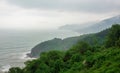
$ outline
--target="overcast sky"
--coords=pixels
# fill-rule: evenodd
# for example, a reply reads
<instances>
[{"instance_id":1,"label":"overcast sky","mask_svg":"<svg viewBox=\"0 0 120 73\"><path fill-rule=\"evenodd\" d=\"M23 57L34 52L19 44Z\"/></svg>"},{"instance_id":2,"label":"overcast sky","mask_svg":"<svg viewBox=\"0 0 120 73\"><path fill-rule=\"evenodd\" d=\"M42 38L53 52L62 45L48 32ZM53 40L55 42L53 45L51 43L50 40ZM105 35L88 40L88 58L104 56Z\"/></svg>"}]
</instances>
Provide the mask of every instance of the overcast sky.
<instances>
[{"instance_id":1,"label":"overcast sky","mask_svg":"<svg viewBox=\"0 0 120 73\"><path fill-rule=\"evenodd\" d=\"M0 0L0 29L41 29L56 28L63 25L70 24L80 24L88 22L97 21L117 15L119 15L120 11L120 0Z\"/></svg>"}]
</instances>

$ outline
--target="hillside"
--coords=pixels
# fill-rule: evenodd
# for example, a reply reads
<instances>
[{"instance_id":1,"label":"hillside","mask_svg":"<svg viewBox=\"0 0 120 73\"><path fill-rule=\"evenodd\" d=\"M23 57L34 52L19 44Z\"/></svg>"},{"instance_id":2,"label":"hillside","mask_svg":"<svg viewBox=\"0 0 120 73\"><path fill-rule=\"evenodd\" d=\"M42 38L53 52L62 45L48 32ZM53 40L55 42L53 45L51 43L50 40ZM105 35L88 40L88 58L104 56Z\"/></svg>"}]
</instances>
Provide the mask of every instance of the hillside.
<instances>
[{"instance_id":1,"label":"hillside","mask_svg":"<svg viewBox=\"0 0 120 73\"><path fill-rule=\"evenodd\" d=\"M118 15L101 21L99 22L86 23L81 25L78 24L74 25L69 25L61 26L60 29L64 29L69 30L76 31L80 33L94 33L99 32L108 28L112 26L112 24L119 24L120 22L120 15ZM85 26L86 25L90 25L89 26ZM83 26L85 27L81 28Z\"/></svg>"},{"instance_id":2,"label":"hillside","mask_svg":"<svg viewBox=\"0 0 120 73\"><path fill-rule=\"evenodd\" d=\"M55 50L41 53L39 58L34 60L25 62L26 66L25 67L21 69L22 68L16 67L10 68L9 72L7 73L120 73L120 25L113 25L111 29L110 27L108 34L103 33L102 34L103 35L104 34L108 37L107 38L103 40L107 40L103 44L99 46L98 44L97 47L94 43L94 45L87 44L89 43L79 41L79 42L70 48L69 50L65 51L59 51ZM100 35L101 35L101 34L96 34L98 35L96 36ZM101 40L96 40L99 41Z\"/></svg>"},{"instance_id":3,"label":"hillside","mask_svg":"<svg viewBox=\"0 0 120 73\"><path fill-rule=\"evenodd\" d=\"M37 45L33 48L32 49L30 54L28 54L28 56L33 57L39 57L39 55L42 51L43 52L51 50L67 50L74 45L79 41L85 41L92 45L97 44L101 45L104 41L105 37L107 34L109 30L107 29L105 30L95 34L89 34L73 37L68 38L61 40L63 39L55 38L54 39L43 42ZM96 41L99 40L101 41Z\"/></svg>"}]
</instances>

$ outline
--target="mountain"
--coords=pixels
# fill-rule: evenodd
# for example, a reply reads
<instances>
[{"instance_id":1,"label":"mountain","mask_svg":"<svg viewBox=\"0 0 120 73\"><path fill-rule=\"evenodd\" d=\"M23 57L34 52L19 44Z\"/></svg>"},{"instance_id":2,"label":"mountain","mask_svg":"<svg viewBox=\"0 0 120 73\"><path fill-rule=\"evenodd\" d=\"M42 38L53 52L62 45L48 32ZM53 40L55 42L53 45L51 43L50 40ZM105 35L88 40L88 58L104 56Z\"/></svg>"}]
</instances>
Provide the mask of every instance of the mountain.
<instances>
[{"instance_id":1,"label":"mountain","mask_svg":"<svg viewBox=\"0 0 120 73\"><path fill-rule=\"evenodd\" d=\"M28 54L28 56L33 57L39 57L40 53L43 52L53 50L67 50L74 45L79 41L85 41L92 45L97 44L102 45L104 41L102 41L106 38L105 37L107 34L109 30L110 29L107 29L105 30L95 34L87 34L79 36L67 38L62 40L63 39L55 38L54 39L43 42L37 45L33 48L32 47L31 53ZM99 40L101 41L96 41Z\"/></svg>"},{"instance_id":2,"label":"mountain","mask_svg":"<svg viewBox=\"0 0 120 73\"><path fill-rule=\"evenodd\" d=\"M108 37L103 40L107 40L101 45L96 45L96 43L95 43L92 45L91 45L86 42L80 41L73 46L69 49L65 51L51 50L52 51L43 52L41 53L39 58L25 62L25 67L19 68L21 67L14 67L10 68L8 72L6 73L120 73L120 25L116 24L117 25L114 25L110 28L99 33L93 35L100 36L102 36L101 37L105 35L107 36ZM60 39L54 38L58 41L62 41ZM102 41L100 40L102 39L98 40L96 41ZM108 34L106 35L106 31ZM54 44L56 42L55 40Z\"/></svg>"},{"instance_id":3,"label":"mountain","mask_svg":"<svg viewBox=\"0 0 120 73\"><path fill-rule=\"evenodd\" d=\"M84 23L80 25L81 24L69 24L59 27L59 29L62 29L75 31L81 29L83 29L89 27L97 22L90 22L88 23Z\"/></svg>"},{"instance_id":4,"label":"mountain","mask_svg":"<svg viewBox=\"0 0 120 73\"><path fill-rule=\"evenodd\" d=\"M90 23L87 23L92 26L90 26L88 27L84 25L84 28L80 27L78 26L80 25L75 26L77 27L77 29L74 28L74 30L75 31L82 33L86 33L85 35L73 37L68 38L64 39L54 38L54 39L43 42L37 45L33 48L32 47L31 53L28 54L28 56L33 57L39 57L39 54L42 52L52 50L54 49L59 50L66 50L74 45L79 41L85 41L92 45L96 43L100 45L105 41L102 40L104 40L106 35L108 31L108 30L107 28L111 27L113 24L120 23L120 15L114 17L107 19L106 19L97 23L95 23L93 24L95 25L91 25L93 23L93 22L89 24ZM73 30L73 29L70 27L75 27L73 25L69 25L69 29L72 29ZM94 34L87 34L89 33L96 33ZM62 29L63 29L63 27L59 28ZM66 24L66 28L68 27ZM96 41L99 40L101 41ZM107 30L105 30L106 28ZM79 28L81 29L78 29ZM105 31L102 31L103 30ZM103 32L100 32L101 31ZM100 33L97 33L98 32Z\"/></svg>"},{"instance_id":5,"label":"mountain","mask_svg":"<svg viewBox=\"0 0 120 73\"><path fill-rule=\"evenodd\" d=\"M111 27L113 24L119 24L120 22L120 15L119 15L112 17L101 21L99 22L86 23L81 26L82 25L66 25L59 28L62 29L63 29L76 31L80 33L94 33L99 32L106 29L107 28ZM87 27L87 26L84 25L91 25ZM86 26L82 28L81 29L82 26ZM72 28L73 28L73 29L72 30Z\"/></svg>"}]
</instances>

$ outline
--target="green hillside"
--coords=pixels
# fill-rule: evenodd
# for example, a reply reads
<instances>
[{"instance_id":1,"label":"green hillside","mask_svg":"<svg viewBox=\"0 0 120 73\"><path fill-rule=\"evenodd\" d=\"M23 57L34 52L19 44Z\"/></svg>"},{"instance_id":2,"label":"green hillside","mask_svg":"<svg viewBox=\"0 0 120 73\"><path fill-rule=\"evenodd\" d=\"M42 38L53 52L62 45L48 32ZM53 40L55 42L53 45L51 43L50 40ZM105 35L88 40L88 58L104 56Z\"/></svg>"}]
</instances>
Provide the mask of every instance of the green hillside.
<instances>
[{"instance_id":1,"label":"green hillside","mask_svg":"<svg viewBox=\"0 0 120 73\"><path fill-rule=\"evenodd\" d=\"M100 38L94 38L97 40L92 44L90 44L90 43L92 39L89 38L90 41L88 42L83 41L87 39L87 37L82 41L80 41L69 49L69 50L64 51L52 50L54 51L43 52L41 53L39 58L34 60L25 62L25 65L27 65L23 68L22 69L18 67L14 67L10 69L8 73L120 73L120 25L116 25L118 24L114 25L109 29L107 36L105 32L100 34L91 34L91 36L100 36L98 37ZM106 35L106 38L104 39L104 43L103 43L100 45L99 45L95 43L101 41L102 37L101 38L100 35Z\"/></svg>"},{"instance_id":2,"label":"green hillside","mask_svg":"<svg viewBox=\"0 0 120 73\"><path fill-rule=\"evenodd\" d=\"M100 32L92 34L87 34L79 36L67 38L63 39L63 40L58 38L54 38L54 39L43 42L37 45L33 48L32 49L30 54L27 54L31 57L39 57L39 54L42 52L53 50L67 50L73 46L74 45L78 43L76 42L83 41L84 41L90 44L91 45L102 45L104 41L104 39L105 39L107 34L109 31L109 29L105 29L107 30L104 30Z\"/></svg>"}]
</instances>

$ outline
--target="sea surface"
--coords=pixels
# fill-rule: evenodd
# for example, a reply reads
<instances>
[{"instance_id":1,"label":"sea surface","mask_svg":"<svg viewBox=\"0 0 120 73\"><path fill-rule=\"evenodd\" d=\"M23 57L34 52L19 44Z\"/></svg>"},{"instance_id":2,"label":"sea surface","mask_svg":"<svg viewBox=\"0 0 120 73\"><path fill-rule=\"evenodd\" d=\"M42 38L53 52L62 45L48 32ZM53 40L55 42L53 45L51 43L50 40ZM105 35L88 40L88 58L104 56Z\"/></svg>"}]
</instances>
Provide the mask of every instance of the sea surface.
<instances>
[{"instance_id":1,"label":"sea surface","mask_svg":"<svg viewBox=\"0 0 120 73\"><path fill-rule=\"evenodd\" d=\"M24 67L24 63L26 60L30 60L31 59L26 57L26 53L30 52L31 49L36 45L41 42L55 38L63 38L61 39L69 37L81 35L79 33L66 30L60 30L56 29L54 30L43 30L31 31L27 31L23 30L25 31L11 30L0 30L0 72L2 71L6 71L11 67Z\"/></svg>"}]
</instances>

